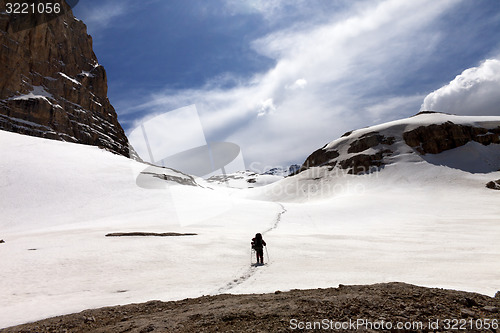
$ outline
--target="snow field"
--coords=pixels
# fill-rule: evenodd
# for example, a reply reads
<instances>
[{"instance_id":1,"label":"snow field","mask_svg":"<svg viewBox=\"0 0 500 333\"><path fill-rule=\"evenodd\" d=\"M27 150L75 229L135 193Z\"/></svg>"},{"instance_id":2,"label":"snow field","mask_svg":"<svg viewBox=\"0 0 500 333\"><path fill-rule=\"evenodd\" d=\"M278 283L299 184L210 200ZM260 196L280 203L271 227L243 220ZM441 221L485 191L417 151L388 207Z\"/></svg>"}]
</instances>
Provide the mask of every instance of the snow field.
<instances>
[{"instance_id":1,"label":"snow field","mask_svg":"<svg viewBox=\"0 0 500 333\"><path fill-rule=\"evenodd\" d=\"M335 287L339 284L361 284L395 281L480 292L492 296L500 287L500 222L500 191L485 189L486 182L500 178L500 173L472 174L444 166L433 165L413 156L411 161L397 160L374 176L329 175L326 168L318 168L264 187L244 190L182 186L154 178L163 189L143 189L136 184L136 177L146 166L92 147L47 140L0 131L0 239L7 241L0 246L2 265L0 272L0 328L89 308L159 299L165 301L218 293L254 293L297 288ZM250 268L250 241L256 232L263 232L273 227L282 208L280 202L286 210L276 228L264 234L270 258L269 265ZM163 237L104 237L106 233L131 231L197 233L197 236Z\"/></svg>"}]
</instances>

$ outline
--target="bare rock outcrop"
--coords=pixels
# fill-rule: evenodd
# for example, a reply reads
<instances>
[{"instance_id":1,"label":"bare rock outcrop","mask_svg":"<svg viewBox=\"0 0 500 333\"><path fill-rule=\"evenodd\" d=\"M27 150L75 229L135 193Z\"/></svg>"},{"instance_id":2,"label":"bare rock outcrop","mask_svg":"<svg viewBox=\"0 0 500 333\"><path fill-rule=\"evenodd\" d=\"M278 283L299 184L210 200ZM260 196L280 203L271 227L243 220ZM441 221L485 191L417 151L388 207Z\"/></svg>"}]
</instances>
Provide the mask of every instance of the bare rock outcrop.
<instances>
[{"instance_id":1,"label":"bare rock outcrop","mask_svg":"<svg viewBox=\"0 0 500 333\"><path fill-rule=\"evenodd\" d=\"M337 162L336 163L335 159L340 156L337 150L331 149L329 150L324 147L313 152L306 160L303 164L299 172L308 168L316 166L321 166L326 165L335 166Z\"/></svg>"},{"instance_id":2,"label":"bare rock outcrop","mask_svg":"<svg viewBox=\"0 0 500 333\"><path fill-rule=\"evenodd\" d=\"M386 137L376 132L371 132L362 136L357 140L351 143L347 153L359 153L376 146L380 144L385 145L392 145L395 141L395 137Z\"/></svg>"},{"instance_id":3,"label":"bare rock outcrop","mask_svg":"<svg viewBox=\"0 0 500 333\"><path fill-rule=\"evenodd\" d=\"M383 160L385 156L392 155L392 151L388 149L384 149L377 152L373 154L357 154L347 159L340 161L339 165L345 170L348 170L348 174L360 174L369 173L374 171L378 171L384 164Z\"/></svg>"},{"instance_id":4,"label":"bare rock outcrop","mask_svg":"<svg viewBox=\"0 0 500 333\"><path fill-rule=\"evenodd\" d=\"M486 187L490 189L499 190L500 190L500 179L499 179L495 181L491 181L486 184Z\"/></svg>"},{"instance_id":5,"label":"bare rock outcrop","mask_svg":"<svg viewBox=\"0 0 500 333\"><path fill-rule=\"evenodd\" d=\"M464 145L471 141L475 141L484 145L495 144L500 144L500 126L494 129L488 129L480 127L476 127L467 125L454 124L453 122L449 121L442 124L437 124L426 126L422 126L410 131L404 133L403 137L407 145L415 149L422 154L437 154L447 150L459 147Z\"/></svg>"},{"instance_id":6,"label":"bare rock outcrop","mask_svg":"<svg viewBox=\"0 0 500 333\"><path fill-rule=\"evenodd\" d=\"M70 8L64 1L60 1L64 14L45 23L43 16L31 15L30 18L33 28L20 30L14 18L4 12L0 13L0 129L40 137L98 146L125 156L129 156L128 140L118 121L116 112L107 98L107 80L106 71L98 62L92 48L92 38L87 34L85 24L74 17ZM0 0L1 9L5 7L6 0Z\"/></svg>"},{"instance_id":7,"label":"bare rock outcrop","mask_svg":"<svg viewBox=\"0 0 500 333\"><path fill-rule=\"evenodd\" d=\"M359 174L368 173L377 170L384 165L383 161L384 157L392 155L392 151L389 147L395 143L395 138L391 136L387 137L377 132L372 132L365 134L358 138L351 140L349 138L352 132L348 132L342 136L345 140L335 147L327 147L327 145L317 150L310 155L303 164L300 171L313 167L320 166L328 166L333 167L337 166L345 170L350 174ZM341 156L339 149L345 150L347 145L347 154ZM367 152L371 147L374 150Z\"/></svg>"}]
</instances>

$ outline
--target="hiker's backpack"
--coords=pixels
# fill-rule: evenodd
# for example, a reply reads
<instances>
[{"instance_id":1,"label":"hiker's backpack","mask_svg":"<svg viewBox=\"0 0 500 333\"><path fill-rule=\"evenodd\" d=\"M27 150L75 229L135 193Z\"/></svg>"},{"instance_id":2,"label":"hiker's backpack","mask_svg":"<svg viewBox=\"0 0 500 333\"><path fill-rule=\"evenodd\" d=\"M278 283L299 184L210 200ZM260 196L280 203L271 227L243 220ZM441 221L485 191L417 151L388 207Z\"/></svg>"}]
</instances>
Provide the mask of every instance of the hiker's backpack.
<instances>
[{"instance_id":1,"label":"hiker's backpack","mask_svg":"<svg viewBox=\"0 0 500 333\"><path fill-rule=\"evenodd\" d=\"M263 248L262 236L259 234L258 233L254 239L253 243L253 247L254 249L258 249Z\"/></svg>"}]
</instances>

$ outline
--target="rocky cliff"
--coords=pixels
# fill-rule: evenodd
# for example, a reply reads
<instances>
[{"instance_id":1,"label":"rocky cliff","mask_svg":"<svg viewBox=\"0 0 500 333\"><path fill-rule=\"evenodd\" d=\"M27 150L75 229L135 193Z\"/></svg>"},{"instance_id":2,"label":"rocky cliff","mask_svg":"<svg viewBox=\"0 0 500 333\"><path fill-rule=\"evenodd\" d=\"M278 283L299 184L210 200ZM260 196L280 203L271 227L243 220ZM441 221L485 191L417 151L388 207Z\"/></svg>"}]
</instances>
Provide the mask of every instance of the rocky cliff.
<instances>
[{"instance_id":1,"label":"rocky cliff","mask_svg":"<svg viewBox=\"0 0 500 333\"><path fill-rule=\"evenodd\" d=\"M107 79L105 70L98 62L92 48L92 38L87 34L85 24L74 17L69 6L62 0L64 14L45 23L46 19L39 15L32 15L28 18L32 28L19 31L18 20L4 11L6 0L0 0L0 78L0 129L40 137L98 146L128 157L129 153L128 140L117 119L117 114L107 98Z\"/></svg>"},{"instance_id":2,"label":"rocky cliff","mask_svg":"<svg viewBox=\"0 0 500 333\"><path fill-rule=\"evenodd\" d=\"M327 144L310 155L303 164L300 171L306 170L312 167L327 167L331 169L341 169L350 174L363 174L377 171L386 165L394 162L403 157L409 159L419 156L416 161L425 160L434 164L434 159L425 155L436 155L469 144L473 144L466 154L479 153L486 156L479 161L488 164L477 172L496 171L500 169L500 157L498 153L500 149L500 117L474 117L456 116L433 112L422 112L413 117L346 133L342 137ZM480 149L481 145L489 147L487 151ZM454 161L451 166L456 167L461 164ZM474 168L461 169L476 172Z\"/></svg>"}]
</instances>

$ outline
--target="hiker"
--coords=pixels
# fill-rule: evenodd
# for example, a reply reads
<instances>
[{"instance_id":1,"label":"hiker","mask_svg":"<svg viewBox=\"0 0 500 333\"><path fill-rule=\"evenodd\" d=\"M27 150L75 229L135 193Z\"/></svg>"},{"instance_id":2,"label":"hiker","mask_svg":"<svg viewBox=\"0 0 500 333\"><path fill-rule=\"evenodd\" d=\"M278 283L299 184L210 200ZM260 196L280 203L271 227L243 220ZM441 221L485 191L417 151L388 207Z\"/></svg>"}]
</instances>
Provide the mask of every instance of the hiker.
<instances>
[{"instance_id":1,"label":"hiker","mask_svg":"<svg viewBox=\"0 0 500 333\"><path fill-rule=\"evenodd\" d=\"M257 263L257 264L262 263L260 264L264 264L263 259L263 247L266 246L266 242L263 239L261 233L257 233L253 239L252 240L251 245L252 243L252 248L256 251Z\"/></svg>"}]
</instances>

